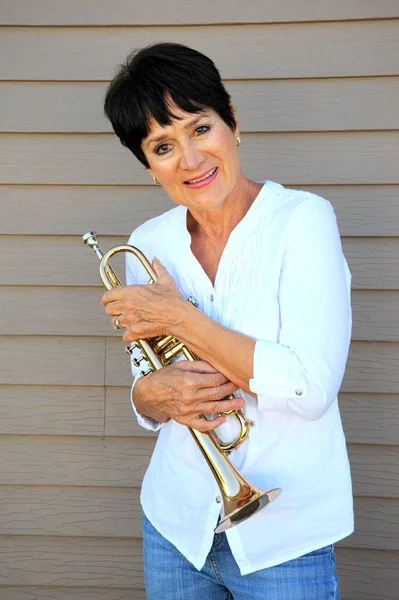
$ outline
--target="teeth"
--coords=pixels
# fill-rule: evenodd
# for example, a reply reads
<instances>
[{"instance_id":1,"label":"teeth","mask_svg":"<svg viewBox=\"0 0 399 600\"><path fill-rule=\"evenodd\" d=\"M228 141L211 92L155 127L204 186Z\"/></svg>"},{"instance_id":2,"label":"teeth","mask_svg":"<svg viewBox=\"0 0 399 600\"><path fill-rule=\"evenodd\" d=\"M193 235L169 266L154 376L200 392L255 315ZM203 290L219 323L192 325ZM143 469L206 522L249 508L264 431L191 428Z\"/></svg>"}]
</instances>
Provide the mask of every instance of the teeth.
<instances>
[{"instance_id":1,"label":"teeth","mask_svg":"<svg viewBox=\"0 0 399 600\"><path fill-rule=\"evenodd\" d=\"M198 179L192 180L191 180L187 183L196 183L204 180L208 178L214 174L216 170L216 167L206 175L203 177Z\"/></svg>"}]
</instances>

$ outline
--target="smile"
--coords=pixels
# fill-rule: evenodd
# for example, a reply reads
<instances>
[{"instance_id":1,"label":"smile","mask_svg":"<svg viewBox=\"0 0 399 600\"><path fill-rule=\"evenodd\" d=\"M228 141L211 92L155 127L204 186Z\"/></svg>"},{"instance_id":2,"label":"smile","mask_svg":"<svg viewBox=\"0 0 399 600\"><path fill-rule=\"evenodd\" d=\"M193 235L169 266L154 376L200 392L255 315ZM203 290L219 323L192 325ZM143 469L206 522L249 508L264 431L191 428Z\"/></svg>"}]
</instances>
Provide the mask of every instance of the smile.
<instances>
[{"instance_id":1,"label":"smile","mask_svg":"<svg viewBox=\"0 0 399 600\"><path fill-rule=\"evenodd\" d=\"M217 169L217 166L210 171L206 173L206 174L199 178L191 180L188 180L184 183L189 184L195 184L206 180L214 175Z\"/></svg>"}]
</instances>

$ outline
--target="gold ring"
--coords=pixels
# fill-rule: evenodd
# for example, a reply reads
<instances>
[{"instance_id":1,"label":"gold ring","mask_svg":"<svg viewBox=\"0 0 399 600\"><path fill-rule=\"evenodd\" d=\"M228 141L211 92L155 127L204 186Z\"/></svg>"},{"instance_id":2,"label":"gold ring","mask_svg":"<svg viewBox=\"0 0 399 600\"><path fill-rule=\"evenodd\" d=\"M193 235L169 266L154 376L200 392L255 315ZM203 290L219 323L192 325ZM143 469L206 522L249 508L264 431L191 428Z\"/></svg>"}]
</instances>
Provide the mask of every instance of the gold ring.
<instances>
[{"instance_id":1,"label":"gold ring","mask_svg":"<svg viewBox=\"0 0 399 600\"><path fill-rule=\"evenodd\" d=\"M117 315L112 324L112 327L116 330L121 329L122 327L121 323L120 325L119 316L121 315Z\"/></svg>"}]
</instances>

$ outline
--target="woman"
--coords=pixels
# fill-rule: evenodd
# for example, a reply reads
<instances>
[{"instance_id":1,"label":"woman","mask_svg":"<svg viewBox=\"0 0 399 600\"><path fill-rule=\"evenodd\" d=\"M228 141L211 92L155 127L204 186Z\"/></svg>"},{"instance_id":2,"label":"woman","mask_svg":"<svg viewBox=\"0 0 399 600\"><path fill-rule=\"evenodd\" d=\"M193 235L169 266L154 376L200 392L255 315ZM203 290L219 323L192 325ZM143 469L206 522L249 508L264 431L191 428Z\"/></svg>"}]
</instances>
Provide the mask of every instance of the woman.
<instances>
[{"instance_id":1,"label":"woman","mask_svg":"<svg viewBox=\"0 0 399 600\"><path fill-rule=\"evenodd\" d=\"M125 342L166 334L174 335L203 359L195 363L182 361L142 378L134 364L133 407L141 426L161 432L142 486L145 579L148 599L321 600L340 597L332 544L353 531L352 497L349 467L337 400L346 362L351 330L350 275L342 251L334 213L329 202L308 192L289 190L274 182L259 183L249 180L241 170L239 157L240 133L234 110L213 61L194 50L177 44L156 44L130 56L108 88L104 109L123 145L129 148L178 206L138 227L128 242L146 253L159 277L157 284L147 286L147 277L136 260L127 257L127 286L104 294L103 301L115 327L123 327ZM230 455L231 460L250 482L267 489L281 487L283 491L273 503L226 533L213 534L222 510L217 485L186 426L205 432L219 427L223 440L231 437L234 424L217 413L240 408L255 424L245 442ZM196 297L200 310L185 300L188 296ZM203 414L216 415L213 421L204 420Z\"/></svg>"}]
</instances>

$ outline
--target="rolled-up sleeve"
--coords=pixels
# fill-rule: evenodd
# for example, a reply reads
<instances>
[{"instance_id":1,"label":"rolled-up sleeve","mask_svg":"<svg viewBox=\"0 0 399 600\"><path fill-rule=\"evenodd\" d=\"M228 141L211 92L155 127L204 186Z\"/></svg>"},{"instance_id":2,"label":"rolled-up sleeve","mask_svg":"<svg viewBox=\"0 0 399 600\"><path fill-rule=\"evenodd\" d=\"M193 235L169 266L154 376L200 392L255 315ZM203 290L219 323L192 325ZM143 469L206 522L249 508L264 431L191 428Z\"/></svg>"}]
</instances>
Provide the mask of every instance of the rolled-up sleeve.
<instances>
[{"instance_id":1,"label":"rolled-up sleeve","mask_svg":"<svg viewBox=\"0 0 399 600\"><path fill-rule=\"evenodd\" d=\"M259 409L264 410L279 410L288 411L307 420L317 420L327 411L336 397L342 382L347 359L352 325L350 299L350 288L351 276L343 253L335 215L330 203L313 195L312 200L300 204L295 210L285 231L284 237L279 292L280 328L278 342L259 340L255 343L253 378L249 381L251 391L257 394Z\"/></svg>"}]
</instances>

